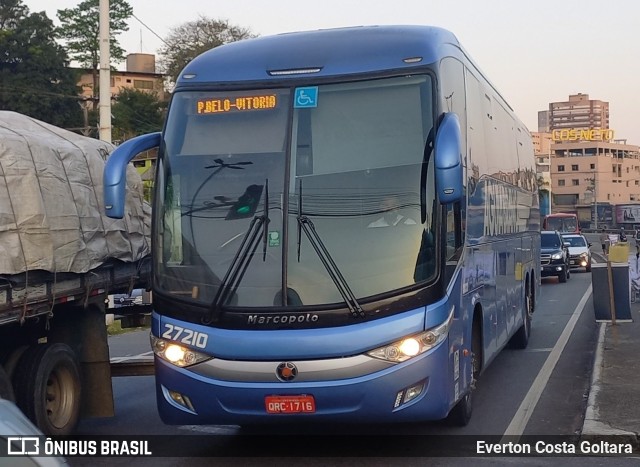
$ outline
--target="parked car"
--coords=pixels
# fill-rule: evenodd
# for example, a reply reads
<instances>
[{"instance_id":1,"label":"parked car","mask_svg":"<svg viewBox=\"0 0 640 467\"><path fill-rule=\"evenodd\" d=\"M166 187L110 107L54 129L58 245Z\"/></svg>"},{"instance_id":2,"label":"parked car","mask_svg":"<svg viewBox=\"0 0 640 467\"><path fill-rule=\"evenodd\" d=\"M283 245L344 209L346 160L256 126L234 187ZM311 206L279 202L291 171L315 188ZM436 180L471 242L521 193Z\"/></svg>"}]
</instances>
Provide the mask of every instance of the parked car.
<instances>
[{"instance_id":1,"label":"parked car","mask_svg":"<svg viewBox=\"0 0 640 467\"><path fill-rule=\"evenodd\" d=\"M565 243L569 243L569 247L570 267L574 268L579 267L584 267L588 273L591 271L591 253L590 248L592 244L582 235L578 234L561 234Z\"/></svg>"},{"instance_id":2,"label":"parked car","mask_svg":"<svg viewBox=\"0 0 640 467\"><path fill-rule=\"evenodd\" d=\"M556 231L541 231L541 277L557 276L560 282L566 282L570 277L570 263L568 247L570 243L565 243L560 233Z\"/></svg>"},{"instance_id":3,"label":"parked car","mask_svg":"<svg viewBox=\"0 0 640 467\"><path fill-rule=\"evenodd\" d=\"M143 289L133 289L130 295L126 294L113 294L114 303L114 307L116 308L124 306L138 305L143 304Z\"/></svg>"}]
</instances>

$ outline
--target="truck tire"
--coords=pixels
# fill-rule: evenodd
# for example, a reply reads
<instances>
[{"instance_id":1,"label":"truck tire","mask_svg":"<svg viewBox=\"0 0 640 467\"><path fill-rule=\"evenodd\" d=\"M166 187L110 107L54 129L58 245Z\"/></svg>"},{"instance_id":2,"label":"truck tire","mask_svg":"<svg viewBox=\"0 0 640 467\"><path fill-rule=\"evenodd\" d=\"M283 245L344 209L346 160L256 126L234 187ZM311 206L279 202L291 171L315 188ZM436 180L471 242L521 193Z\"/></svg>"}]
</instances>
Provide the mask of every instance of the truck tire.
<instances>
[{"instance_id":1,"label":"truck tire","mask_svg":"<svg viewBox=\"0 0 640 467\"><path fill-rule=\"evenodd\" d=\"M15 402L15 399L11 381L4 368L0 366L0 399L9 400Z\"/></svg>"},{"instance_id":2,"label":"truck tire","mask_svg":"<svg viewBox=\"0 0 640 467\"><path fill-rule=\"evenodd\" d=\"M56 343L32 346L26 349L19 361L15 371L13 381L17 404L29 419L46 435L67 435L72 433L79 421L81 398L81 387L79 365L76 355L67 344Z\"/></svg>"}]
</instances>

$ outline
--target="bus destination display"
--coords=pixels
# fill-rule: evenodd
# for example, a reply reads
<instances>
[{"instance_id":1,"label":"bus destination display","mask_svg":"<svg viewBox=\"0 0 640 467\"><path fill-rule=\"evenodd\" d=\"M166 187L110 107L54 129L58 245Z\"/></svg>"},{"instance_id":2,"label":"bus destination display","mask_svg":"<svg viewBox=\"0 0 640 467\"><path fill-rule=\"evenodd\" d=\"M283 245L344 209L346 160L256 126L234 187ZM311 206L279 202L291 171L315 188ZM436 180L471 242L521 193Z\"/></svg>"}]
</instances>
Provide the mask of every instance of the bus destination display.
<instances>
[{"instance_id":1,"label":"bus destination display","mask_svg":"<svg viewBox=\"0 0 640 467\"><path fill-rule=\"evenodd\" d=\"M225 98L212 98L198 99L196 102L196 113L201 115L245 111L267 110L276 108L277 104L277 97L274 93L269 95L253 96L241 96Z\"/></svg>"}]
</instances>

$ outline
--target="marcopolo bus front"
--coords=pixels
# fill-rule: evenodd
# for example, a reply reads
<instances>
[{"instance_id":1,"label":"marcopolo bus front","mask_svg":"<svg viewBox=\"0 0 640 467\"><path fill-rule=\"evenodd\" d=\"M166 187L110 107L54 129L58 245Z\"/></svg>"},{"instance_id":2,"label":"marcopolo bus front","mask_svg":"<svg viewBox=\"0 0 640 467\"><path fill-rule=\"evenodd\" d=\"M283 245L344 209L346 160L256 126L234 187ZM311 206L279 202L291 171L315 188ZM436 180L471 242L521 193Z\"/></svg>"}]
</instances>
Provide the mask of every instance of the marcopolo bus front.
<instances>
[{"instance_id":1,"label":"marcopolo bus front","mask_svg":"<svg viewBox=\"0 0 640 467\"><path fill-rule=\"evenodd\" d=\"M450 366L453 360L447 335L453 321L453 309L446 313L446 301L430 308L429 315L441 321L424 332L425 309L409 311L404 315L340 328L270 331L245 331L216 329L154 315L152 343L156 357L156 379L159 410L163 421L170 424L217 424L270 423L286 420L402 421L445 418L450 408L452 384Z\"/></svg>"}]
</instances>

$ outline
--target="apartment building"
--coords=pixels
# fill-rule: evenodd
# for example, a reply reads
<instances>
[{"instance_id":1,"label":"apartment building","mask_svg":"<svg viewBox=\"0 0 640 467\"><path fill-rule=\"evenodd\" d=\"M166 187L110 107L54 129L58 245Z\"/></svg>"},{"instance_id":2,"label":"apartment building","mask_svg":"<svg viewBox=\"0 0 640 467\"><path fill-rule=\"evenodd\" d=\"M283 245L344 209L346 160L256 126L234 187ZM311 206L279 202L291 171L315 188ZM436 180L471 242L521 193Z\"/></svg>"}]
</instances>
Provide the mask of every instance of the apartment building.
<instances>
[{"instance_id":1,"label":"apartment building","mask_svg":"<svg viewBox=\"0 0 640 467\"><path fill-rule=\"evenodd\" d=\"M168 100L168 94L165 89L164 78L164 74L156 73L155 64L155 56L151 54L137 54L129 54L126 59L126 71L120 71L112 70L110 80L111 94L112 98L116 96L124 89L135 89L144 92L155 93L159 100ZM78 85L81 89L81 96L85 97L90 104L94 93L94 79L92 70L83 70Z\"/></svg>"},{"instance_id":2,"label":"apartment building","mask_svg":"<svg viewBox=\"0 0 640 467\"><path fill-rule=\"evenodd\" d=\"M594 202L601 203L618 204L634 202L640 203L640 158L639 147L612 141L602 141L596 142L580 141L571 143L563 142L553 144L550 161L551 187L553 204L560 209L582 205L589 205Z\"/></svg>"},{"instance_id":3,"label":"apartment building","mask_svg":"<svg viewBox=\"0 0 640 467\"><path fill-rule=\"evenodd\" d=\"M640 211L640 148L615 138L615 130L609 127L609 102L589 99L589 94L569 95L568 101L549 103L549 110L538 113L539 133L533 133L538 175L541 189L542 207L547 197L549 212L569 211L578 213L582 225L622 225L635 222L635 216L629 216L629 208L636 204Z\"/></svg>"},{"instance_id":4,"label":"apartment building","mask_svg":"<svg viewBox=\"0 0 640 467\"><path fill-rule=\"evenodd\" d=\"M550 103L548 111L548 125L549 131L567 129L609 129L609 103L602 101L589 99L589 94L577 93L579 94L570 95L567 101Z\"/></svg>"},{"instance_id":5,"label":"apartment building","mask_svg":"<svg viewBox=\"0 0 640 467\"><path fill-rule=\"evenodd\" d=\"M154 93L160 101L168 100L169 96L165 88L164 75L156 72L155 61L155 55L137 53L126 56L126 71L111 70L110 75L110 91L113 100L124 89L135 89L143 92ZM145 198L150 201L152 190L157 154L156 150L144 151L134 159L133 164L142 177ZM94 79L92 70L83 70L78 85L81 90L80 95L85 98L84 109L90 109L93 105L93 93ZM85 126L88 122L87 111L85 113ZM118 140L113 142L117 144Z\"/></svg>"}]
</instances>

